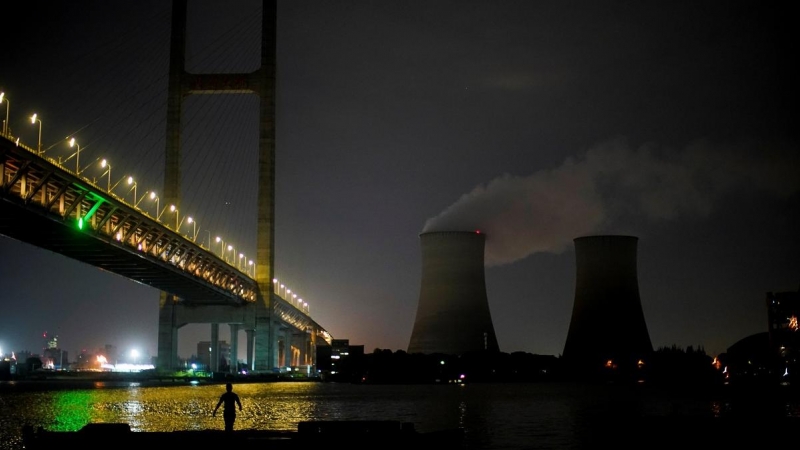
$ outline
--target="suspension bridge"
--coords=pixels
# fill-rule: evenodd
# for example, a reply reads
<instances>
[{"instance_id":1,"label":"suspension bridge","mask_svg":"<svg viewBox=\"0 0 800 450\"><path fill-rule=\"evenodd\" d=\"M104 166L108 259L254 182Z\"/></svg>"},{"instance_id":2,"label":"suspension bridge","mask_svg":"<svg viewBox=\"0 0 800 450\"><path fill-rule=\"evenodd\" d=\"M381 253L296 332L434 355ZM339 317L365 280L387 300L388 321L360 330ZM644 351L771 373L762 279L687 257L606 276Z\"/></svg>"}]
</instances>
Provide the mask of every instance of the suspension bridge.
<instances>
[{"instance_id":1,"label":"suspension bridge","mask_svg":"<svg viewBox=\"0 0 800 450\"><path fill-rule=\"evenodd\" d=\"M166 80L166 104L159 110L167 115L159 123L167 130L159 158L137 157L141 161L163 161L163 181L161 190L139 187L141 180L131 175L113 177L121 169L110 158L94 157L86 148L108 142L95 134L91 144L81 147L81 135L91 135L82 129L52 145L42 145L43 118L35 114L24 118L39 133L35 144L12 129L11 92L0 92L0 106L5 106L0 152L2 167L0 198L0 234L43 248L160 290L157 369L166 372L178 367L178 329L188 324L208 323L211 327L211 370L219 369L219 324L230 325L231 355L238 355L239 332L246 332L247 369L256 372L271 372L287 366L316 366L316 347L331 344L332 335L311 317L309 305L274 277L275 78L276 0L263 0L260 17L248 16L249 23L260 25L260 66L249 72L193 73L186 70L187 0L175 0L171 8ZM257 176L256 213L250 224L238 230L255 229L255 249L237 251L232 238L224 239L198 227L199 219L187 213L181 174L187 164L186 150L198 145L186 133L186 105L194 96L225 95L256 97L261 101L244 105L257 114L257 164L248 167ZM158 127L159 121L149 119L152 127Z\"/></svg>"}]
</instances>

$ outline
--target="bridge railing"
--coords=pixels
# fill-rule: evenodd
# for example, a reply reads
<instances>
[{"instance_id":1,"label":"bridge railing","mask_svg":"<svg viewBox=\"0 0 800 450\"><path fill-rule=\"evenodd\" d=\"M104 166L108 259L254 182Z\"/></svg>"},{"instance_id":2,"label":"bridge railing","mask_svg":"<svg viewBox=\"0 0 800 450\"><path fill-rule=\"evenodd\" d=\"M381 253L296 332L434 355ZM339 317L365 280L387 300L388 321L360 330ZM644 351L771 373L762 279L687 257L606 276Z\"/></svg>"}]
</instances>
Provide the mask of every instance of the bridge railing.
<instances>
[{"instance_id":1,"label":"bridge railing","mask_svg":"<svg viewBox=\"0 0 800 450\"><path fill-rule=\"evenodd\" d=\"M4 137L13 143L18 147L27 151L31 154L46 160L64 171L72 174L78 178L92 186L95 190L103 192L111 196L116 200L125 204L131 208L168 228L171 228L169 224L163 222L145 209L139 207L135 197L132 202L114 192L113 188L110 190L98 185L96 179L84 176L65 164L69 157L65 161L61 157L56 158L39 151L25 144L20 138L15 136L10 131L4 136L0 128L0 136ZM210 252L214 252L211 248L196 242L196 235L189 238L189 234L183 234L186 238L190 239L201 248ZM226 263L241 270L242 268L224 259L220 259ZM244 272L250 277L254 277L254 273L249 272L245 268ZM146 194L153 191L145 191ZM173 230L179 232L179 230Z\"/></svg>"},{"instance_id":2,"label":"bridge railing","mask_svg":"<svg viewBox=\"0 0 800 450\"><path fill-rule=\"evenodd\" d=\"M234 266L224 261L211 252L197 245L191 240L156 220L150 215L106 192L93 181L64 167L52 158L43 158L40 152L20 143L18 139L10 140L6 138L0 147L2 155L2 197L27 210L34 210L53 221L59 222L66 226L73 226L115 246L123 246L131 251L168 265L192 276L200 278L218 290L244 302L255 302L258 288L255 280Z\"/></svg>"},{"instance_id":3,"label":"bridge railing","mask_svg":"<svg viewBox=\"0 0 800 450\"><path fill-rule=\"evenodd\" d=\"M31 157L30 162L41 158L53 167L36 170L37 165L29 163L25 177L14 181L12 176L7 186L4 167L2 185L6 191L28 201L36 191L41 191L41 206L49 205L50 212L58 214L63 221L71 216L77 221L82 220L81 211L91 211L97 204L101 204L91 216L89 226L94 230L138 250L165 261L234 293L246 302L256 301L256 289L254 283L247 283L230 274L220 275L224 271L203 269L209 265L198 253L191 250L194 245L214 256L213 251L176 230L171 230L183 238L183 243L162 240L171 233L152 232L152 222L147 230L141 225L134 225L128 220L115 215L120 208L97 193L108 196L168 230L170 225L165 224L145 210L138 207L135 196L133 203L97 184L96 179L91 179L66 166L64 160L47 155L27 145L8 132L4 137L17 148L26 151ZM276 312L288 322L303 323L309 319L297 317L297 313L310 316L309 304L275 279L273 283L273 292L290 307L276 305ZM87 184L93 194L86 198L87 191L78 194L68 186L72 181L62 179L62 187L35 187L37 182L44 182L38 173L54 173L53 166ZM219 258L216 264L223 263L241 272L237 266ZM251 273L243 272L247 277L251 277ZM31 181L34 187L27 188ZM161 236L160 241L154 236ZM104 207L103 202L110 206Z\"/></svg>"}]
</instances>

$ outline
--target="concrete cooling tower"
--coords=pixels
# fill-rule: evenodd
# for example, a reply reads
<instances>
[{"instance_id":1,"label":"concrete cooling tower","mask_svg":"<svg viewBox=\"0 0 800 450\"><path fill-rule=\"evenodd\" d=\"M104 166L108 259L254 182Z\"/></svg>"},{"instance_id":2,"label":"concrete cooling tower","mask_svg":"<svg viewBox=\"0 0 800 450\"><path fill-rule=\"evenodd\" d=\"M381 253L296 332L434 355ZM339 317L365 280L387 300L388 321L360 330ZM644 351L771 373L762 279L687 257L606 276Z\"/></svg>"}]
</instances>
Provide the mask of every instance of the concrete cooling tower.
<instances>
[{"instance_id":1,"label":"concrete cooling tower","mask_svg":"<svg viewBox=\"0 0 800 450\"><path fill-rule=\"evenodd\" d=\"M444 231L420 234L422 257L422 272L420 293L415 321L407 353L460 355L468 352L481 351L499 351L498 345L490 313L485 285L484 258L485 235L477 232Z\"/></svg>"},{"instance_id":2,"label":"concrete cooling tower","mask_svg":"<svg viewBox=\"0 0 800 450\"><path fill-rule=\"evenodd\" d=\"M637 250L638 238L633 236L602 235L574 238L577 271L574 302L568 334L562 357L565 363L573 368L583 368L593 371L613 367L625 371L635 369L640 359L646 359L653 351L640 300L637 270Z\"/></svg>"}]
</instances>

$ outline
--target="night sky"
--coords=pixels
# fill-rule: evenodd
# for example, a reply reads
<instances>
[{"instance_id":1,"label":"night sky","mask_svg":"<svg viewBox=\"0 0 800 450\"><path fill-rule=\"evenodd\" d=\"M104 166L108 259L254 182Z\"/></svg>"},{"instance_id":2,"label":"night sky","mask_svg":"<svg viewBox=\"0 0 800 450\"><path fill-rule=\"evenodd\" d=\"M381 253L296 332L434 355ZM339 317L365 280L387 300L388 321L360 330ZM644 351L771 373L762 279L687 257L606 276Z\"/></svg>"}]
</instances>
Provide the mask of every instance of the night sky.
<instances>
[{"instance_id":1,"label":"night sky","mask_svg":"<svg viewBox=\"0 0 800 450\"><path fill-rule=\"evenodd\" d=\"M574 2L570 1L278 1L275 276L309 303L312 317L335 337L372 349L407 350L415 316L421 277L420 232L431 230L480 230L486 234L486 291L501 351L559 355L564 349L574 298L575 270L574 237L596 234L638 235L638 270L641 301L653 346L701 347L714 356L748 335L767 331L766 293L800 289L800 192L796 72L791 69L800 40L790 7L755 1ZM137 195L162 190L171 3L154 1L9 2L1 29L0 88L7 95L11 133L35 148L39 128L27 118L38 112L47 156L65 159L72 153L67 137L79 141L84 175L106 182L95 161L104 157L110 160L112 184L131 174L137 181ZM0 349L41 351L43 331L56 335L69 356L108 344L156 355L159 291L35 247L0 236ZM181 215L195 217L199 242L218 236L251 259L255 254L258 98L245 95L190 96L184 115ZM189 0L187 69L199 73L247 73L259 67L261 1L218 2ZM195 354L197 341L210 339L209 325L191 325L179 331L179 356ZM114 192L133 198L122 182ZM219 338L230 339L224 325Z\"/></svg>"}]
</instances>

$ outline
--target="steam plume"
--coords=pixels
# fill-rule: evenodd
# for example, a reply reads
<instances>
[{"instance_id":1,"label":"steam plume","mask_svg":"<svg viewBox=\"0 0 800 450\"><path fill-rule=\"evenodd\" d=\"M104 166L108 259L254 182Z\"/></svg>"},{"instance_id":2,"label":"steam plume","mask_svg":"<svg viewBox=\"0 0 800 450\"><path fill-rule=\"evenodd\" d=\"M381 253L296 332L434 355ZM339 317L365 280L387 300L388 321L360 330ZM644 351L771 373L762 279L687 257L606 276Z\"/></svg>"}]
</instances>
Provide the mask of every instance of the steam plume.
<instances>
[{"instance_id":1,"label":"steam plume","mask_svg":"<svg viewBox=\"0 0 800 450\"><path fill-rule=\"evenodd\" d=\"M773 195L793 195L800 187L800 179L797 175L800 159L797 153L773 145L755 144L722 147L699 141L679 150L648 144L632 149L622 138L592 148L576 158L568 158L559 168L539 171L527 177L503 175L483 185L477 186L439 214L426 222L422 232L454 230L481 230L487 233L486 250L486 264L490 266L510 263L537 252L559 253L570 247L575 237L615 229L625 217L637 217L652 220L670 220L691 215L701 217L711 214L715 203L722 196L741 188Z\"/></svg>"}]
</instances>

